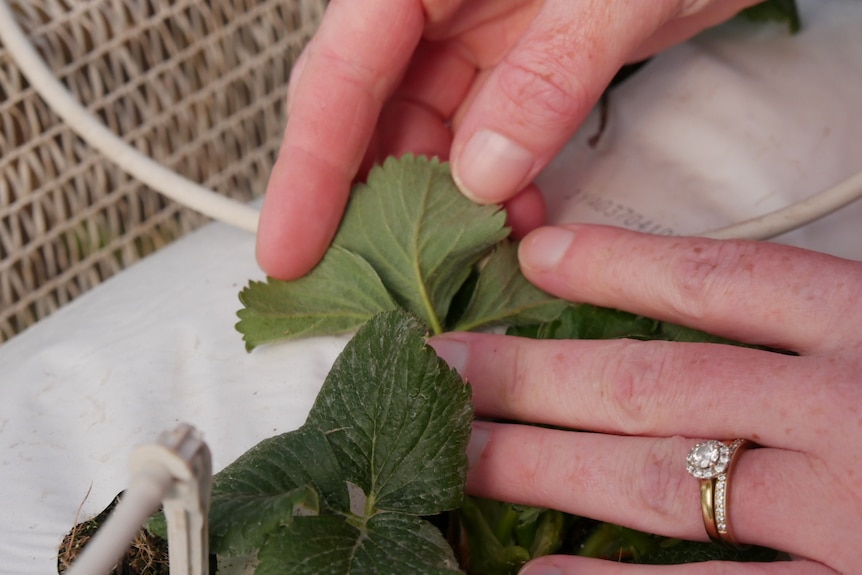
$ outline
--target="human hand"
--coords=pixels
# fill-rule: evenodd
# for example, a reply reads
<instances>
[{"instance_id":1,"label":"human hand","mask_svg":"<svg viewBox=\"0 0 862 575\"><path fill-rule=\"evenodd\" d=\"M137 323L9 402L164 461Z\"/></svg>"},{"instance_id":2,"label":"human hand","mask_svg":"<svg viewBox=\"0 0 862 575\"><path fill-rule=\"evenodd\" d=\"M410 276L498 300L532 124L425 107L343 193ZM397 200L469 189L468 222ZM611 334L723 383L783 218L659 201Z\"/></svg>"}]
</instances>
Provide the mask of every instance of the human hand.
<instances>
[{"instance_id":1,"label":"human hand","mask_svg":"<svg viewBox=\"0 0 862 575\"><path fill-rule=\"evenodd\" d=\"M862 558L862 493L856 482L862 475L862 304L862 263L771 243L651 236L608 227L572 226L540 229L524 238L519 254L524 274L540 288L564 298L620 309L692 327L737 340L797 352L796 356L727 345L625 340L601 341L543 341L476 333L450 333L430 339L431 346L472 384L476 411L481 417L546 424L590 433L549 429L524 425L476 422L468 453L471 463L467 489L474 494L504 501L553 508L657 534L693 540L707 539L700 507L699 481L686 472L686 455L697 440L747 438L762 447L741 453L729 479L728 519L739 541L786 551L799 560L765 565L705 563L674 567L636 566L559 555L533 560L524 574L748 574L805 575L858 573Z\"/></svg>"},{"instance_id":2,"label":"human hand","mask_svg":"<svg viewBox=\"0 0 862 575\"><path fill-rule=\"evenodd\" d=\"M378 158L410 152L451 159L455 180L466 195L481 203L506 202L512 229L521 234L543 223L544 203L532 180L576 130L621 65L638 60L724 20L757 0L663 0L648 2L580 0L332 0L321 27L293 70L288 97L289 117L281 150L269 180L259 225L257 255L260 266L271 276L290 280L309 271L326 250L338 226L353 180Z\"/></svg>"}]
</instances>

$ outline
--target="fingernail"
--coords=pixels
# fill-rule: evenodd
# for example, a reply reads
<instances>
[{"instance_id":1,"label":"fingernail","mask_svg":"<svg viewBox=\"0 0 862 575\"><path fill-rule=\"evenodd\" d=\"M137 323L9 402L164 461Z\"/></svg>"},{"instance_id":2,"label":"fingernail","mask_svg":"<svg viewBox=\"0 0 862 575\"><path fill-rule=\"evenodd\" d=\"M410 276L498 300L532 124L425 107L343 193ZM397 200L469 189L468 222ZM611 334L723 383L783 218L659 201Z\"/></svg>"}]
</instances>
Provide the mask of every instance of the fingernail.
<instances>
[{"instance_id":1,"label":"fingernail","mask_svg":"<svg viewBox=\"0 0 862 575\"><path fill-rule=\"evenodd\" d=\"M438 336L428 340L428 344L434 349L438 356L442 359L453 369L463 376L465 372L467 364L469 352L469 347L467 343L459 339L445 336Z\"/></svg>"},{"instance_id":2,"label":"fingernail","mask_svg":"<svg viewBox=\"0 0 862 575\"><path fill-rule=\"evenodd\" d=\"M519 247L519 260L524 267L539 271L551 270L557 267L569 249L575 237L575 233L572 229L560 227L546 227L533 231L523 239Z\"/></svg>"},{"instance_id":3,"label":"fingernail","mask_svg":"<svg viewBox=\"0 0 862 575\"><path fill-rule=\"evenodd\" d=\"M453 167L453 176L457 185L465 195L475 201L482 203L500 202L512 196L525 185L524 181L536 161L531 152L501 134L488 130L480 130L470 138L455 161Z\"/></svg>"},{"instance_id":4,"label":"fingernail","mask_svg":"<svg viewBox=\"0 0 862 575\"><path fill-rule=\"evenodd\" d=\"M562 570L558 567L556 565L539 560L540 561L534 561L527 564L519 571L518 575L562 575Z\"/></svg>"},{"instance_id":5,"label":"fingernail","mask_svg":"<svg viewBox=\"0 0 862 575\"><path fill-rule=\"evenodd\" d=\"M473 469L479 462L487 444L490 434L490 429L480 422L474 422L466 452L468 459L468 469Z\"/></svg>"}]
</instances>

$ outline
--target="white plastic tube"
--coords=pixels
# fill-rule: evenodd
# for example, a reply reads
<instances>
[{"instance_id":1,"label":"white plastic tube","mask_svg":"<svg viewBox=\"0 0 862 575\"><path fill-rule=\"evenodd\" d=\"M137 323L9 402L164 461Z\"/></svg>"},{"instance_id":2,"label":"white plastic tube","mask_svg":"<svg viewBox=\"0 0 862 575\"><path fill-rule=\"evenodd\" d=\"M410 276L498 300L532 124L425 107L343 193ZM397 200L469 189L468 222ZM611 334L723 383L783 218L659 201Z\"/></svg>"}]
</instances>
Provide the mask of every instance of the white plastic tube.
<instances>
[{"instance_id":1,"label":"white plastic tube","mask_svg":"<svg viewBox=\"0 0 862 575\"><path fill-rule=\"evenodd\" d=\"M67 575L105 575L111 571L150 516L163 504L168 530L170 575L206 575L209 571L209 545L208 520L212 481L212 464L210 451L197 430L192 426L182 423L172 430L161 434L157 443L141 445L133 451L131 459L132 479L129 486L108 518L67 571Z\"/></svg>"},{"instance_id":2,"label":"white plastic tube","mask_svg":"<svg viewBox=\"0 0 862 575\"><path fill-rule=\"evenodd\" d=\"M167 469L155 467L144 474L138 474L126 490L110 515L69 568L65 571L65 575L105 575L109 573L128 548L143 525L153 513L157 511L166 493L172 488L174 479Z\"/></svg>"},{"instance_id":3,"label":"white plastic tube","mask_svg":"<svg viewBox=\"0 0 862 575\"><path fill-rule=\"evenodd\" d=\"M720 239L744 238L751 239L769 239L793 230L838 210L862 197L862 170L839 184L798 202L779 210L705 233L705 237Z\"/></svg>"}]
</instances>

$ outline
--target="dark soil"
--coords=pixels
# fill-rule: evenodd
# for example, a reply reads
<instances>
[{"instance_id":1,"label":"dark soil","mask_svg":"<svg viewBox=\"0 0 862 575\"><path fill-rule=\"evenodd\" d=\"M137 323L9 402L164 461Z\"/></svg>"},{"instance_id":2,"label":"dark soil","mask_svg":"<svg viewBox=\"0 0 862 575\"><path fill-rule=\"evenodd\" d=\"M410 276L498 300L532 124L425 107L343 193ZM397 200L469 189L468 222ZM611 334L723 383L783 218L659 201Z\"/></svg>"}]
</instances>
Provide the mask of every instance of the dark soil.
<instances>
[{"instance_id":1,"label":"dark soil","mask_svg":"<svg viewBox=\"0 0 862 575\"><path fill-rule=\"evenodd\" d=\"M135 538L127 552L121 558L110 573L110 575L169 575L168 554L168 548L167 541L142 529ZM100 513L95 517L77 524L71 530L64 538L58 550L58 573L62 573L69 568L110 514L122 495L121 493Z\"/></svg>"}]
</instances>

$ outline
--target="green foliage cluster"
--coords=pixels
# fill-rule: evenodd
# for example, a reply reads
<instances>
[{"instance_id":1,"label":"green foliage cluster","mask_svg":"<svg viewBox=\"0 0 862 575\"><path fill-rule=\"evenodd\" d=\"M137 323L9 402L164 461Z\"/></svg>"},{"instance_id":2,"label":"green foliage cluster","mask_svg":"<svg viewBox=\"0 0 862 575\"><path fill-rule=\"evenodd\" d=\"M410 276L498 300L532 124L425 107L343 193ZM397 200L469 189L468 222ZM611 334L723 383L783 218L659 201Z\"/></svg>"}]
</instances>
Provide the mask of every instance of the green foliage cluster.
<instances>
[{"instance_id":1,"label":"green foliage cluster","mask_svg":"<svg viewBox=\"0 0 862 575\"><path fill-rule=\"evenodd\" d=\"M458 192L445 162L409 156L389 160L372 170L366 183L355 188L333 245L313 272L299 280L252 282L240 294L239 324L247 349L273 341L359 330L334 365L303 428L262 442L215 477L210 533L214 551L225 555L258 555L258 575L277 573L460 573L451 548L436 528L421 518L461 506L466 468L465 448L472 422L468 388L423 343L425 334L550 321L567 305L530 285L518 269L516 246L506 239L505 214L497 207L475 205Z\"/></svg>"},{"instance_id":2,"label":"green foliage cluster","mask_svg":"<svg viewBox=\"0 0 862 575\"><path fill-rule=\"evenodd\" d=\"M353 194L333 246L312 274L292 282L253 282L240 293L239 328L248 349L277 340L358 330L334 365L303 428L261 442L215 477L210 530L214 552L225 555L257 555L257 575L320 573L343 574L460 573L459 563L475 575L513 575L529 559L558 551L633 562L681 562L711 558L774 559L776 553L765 550L734 551L711 545L672 540L549 510L463 497L466 463L465 449L472 422L469 388L424 343L426 333L508 326L508 333L526 337L568 339L624 338L733 343L698 331L619 311L563 302L533 287L518 270L517 246L506 238L505 214L496 207L474 205L457 191L445 163L410 156L385 161ZM453 542L425 518L457 508ZM451 544L466 541L468 553L455 557Z\"/></svg>"}]
</instances>

